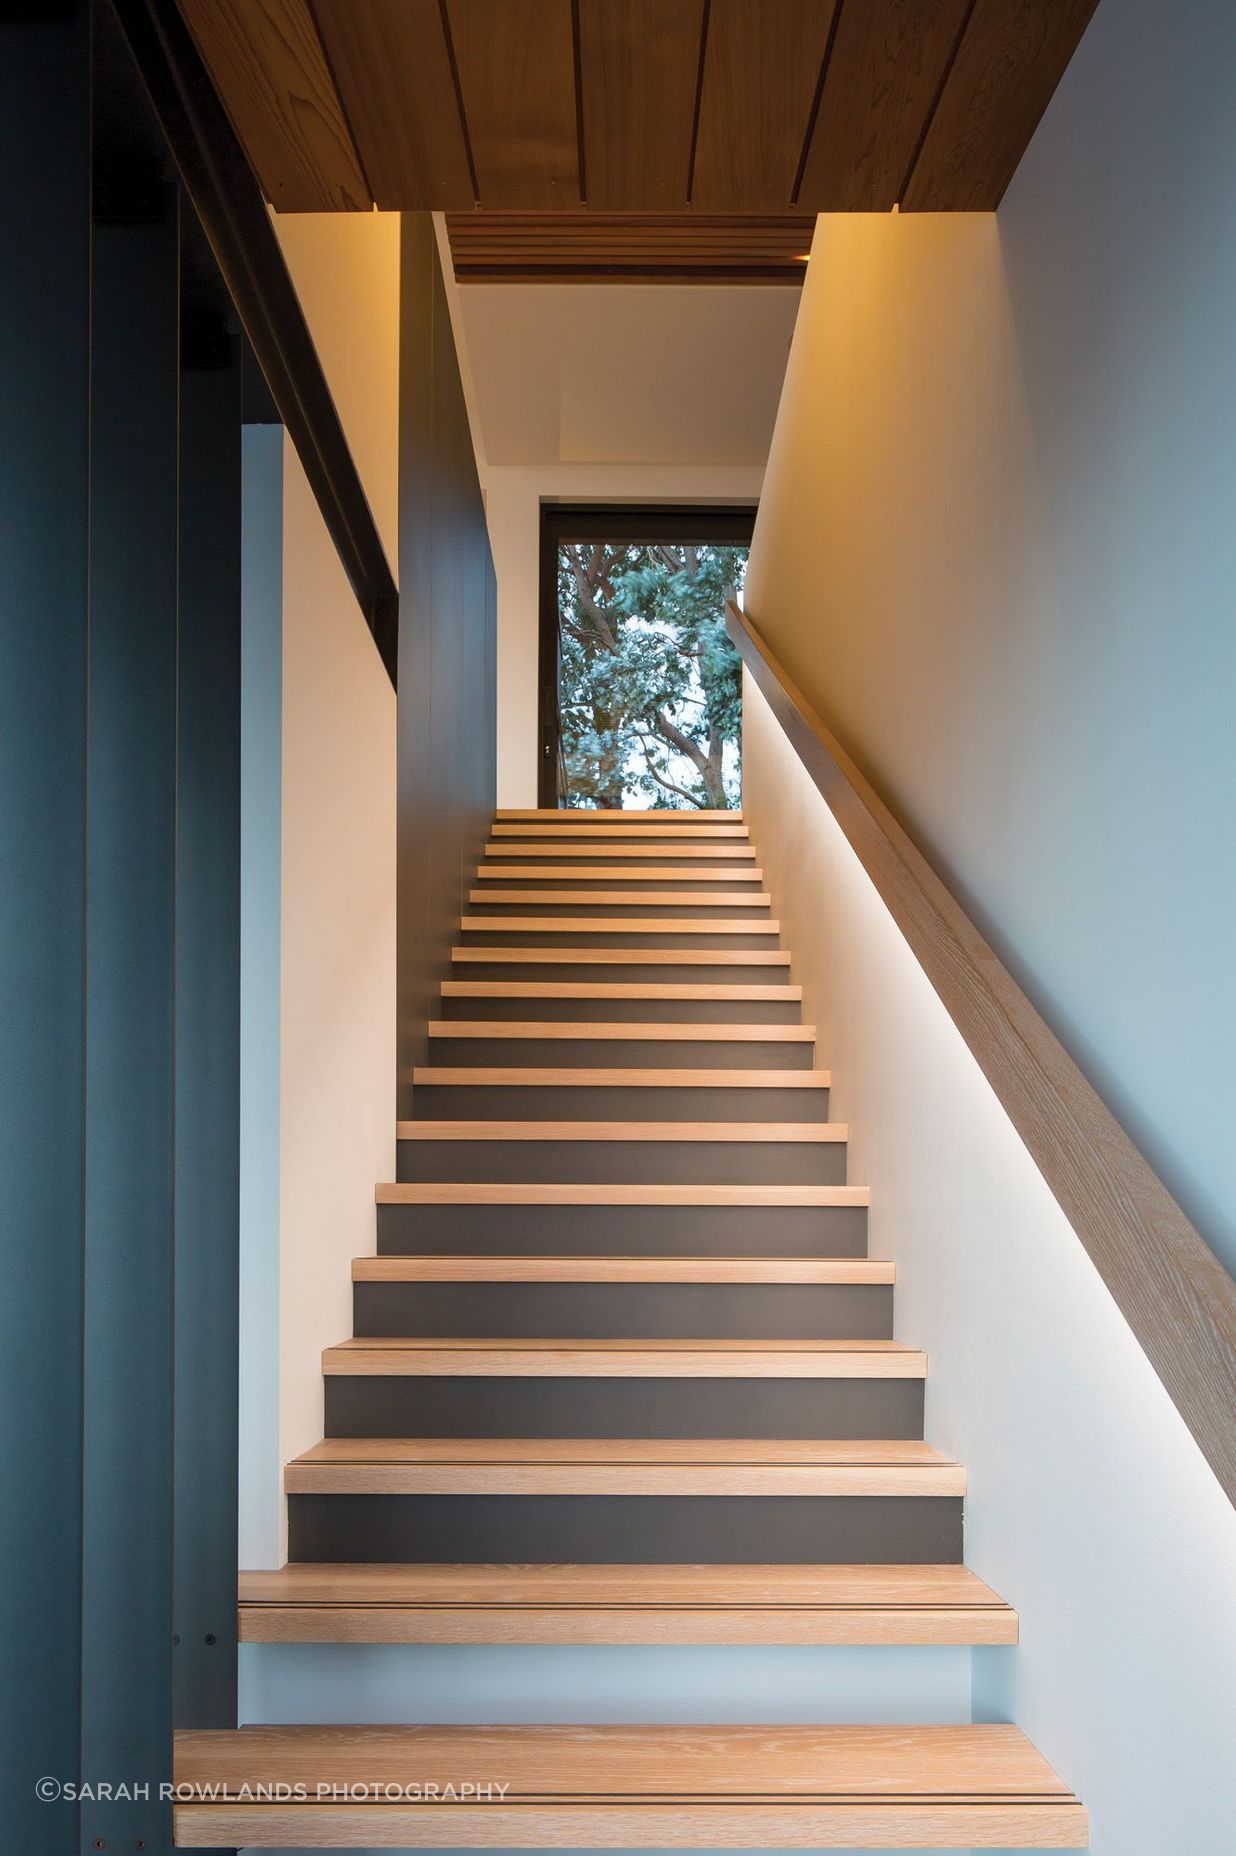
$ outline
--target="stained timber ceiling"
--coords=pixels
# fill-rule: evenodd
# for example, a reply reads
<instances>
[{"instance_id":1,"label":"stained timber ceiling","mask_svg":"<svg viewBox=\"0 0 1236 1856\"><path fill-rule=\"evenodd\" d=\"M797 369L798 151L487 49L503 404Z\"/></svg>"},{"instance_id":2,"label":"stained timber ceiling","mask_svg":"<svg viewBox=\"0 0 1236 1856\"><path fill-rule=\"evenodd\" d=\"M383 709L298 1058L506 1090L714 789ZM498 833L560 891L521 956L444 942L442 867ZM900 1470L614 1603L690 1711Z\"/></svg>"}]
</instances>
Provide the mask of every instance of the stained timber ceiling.
<instances>
[{"instance_id":1,"label":"stained timber ceiling","mask_svg":"<svg viewBox=\"0 0 1236 1856\"><path fill-rule=\"evenodd\" d=\"M531 215L594 213L770 221L834 210L994 210L1093 11L1096 0L178 0L269 200L280 211L420 209Z\"/></svg>"}]
</instances>

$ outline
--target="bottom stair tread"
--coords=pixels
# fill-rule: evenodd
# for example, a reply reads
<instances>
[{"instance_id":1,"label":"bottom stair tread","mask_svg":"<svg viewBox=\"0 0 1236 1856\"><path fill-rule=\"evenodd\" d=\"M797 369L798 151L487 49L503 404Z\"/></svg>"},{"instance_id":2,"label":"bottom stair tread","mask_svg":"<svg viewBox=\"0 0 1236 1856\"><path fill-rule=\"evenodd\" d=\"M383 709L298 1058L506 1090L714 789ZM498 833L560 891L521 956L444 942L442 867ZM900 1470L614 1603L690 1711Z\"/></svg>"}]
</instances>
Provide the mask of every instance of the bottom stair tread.
<instances>
[{"instance_id":1,"label":"bottom stair tread","mask_svg":"<svg viewBox=\"0 0 1236 1856\"><path fill-rule=\"evenodd\" d=\"M1083 1848L1086 1841L1085 1810L1020 1731L1012 1726L556 1726L260 1727L180 1732L176 1745L176 1783L203 1795L176 1808L176 1842L183 1847L273 1847L297 1842L322 1847L900 1847ZM282 1787L281 1802L269 1802L271 1787Z\"/></svg>"}]
</instances>

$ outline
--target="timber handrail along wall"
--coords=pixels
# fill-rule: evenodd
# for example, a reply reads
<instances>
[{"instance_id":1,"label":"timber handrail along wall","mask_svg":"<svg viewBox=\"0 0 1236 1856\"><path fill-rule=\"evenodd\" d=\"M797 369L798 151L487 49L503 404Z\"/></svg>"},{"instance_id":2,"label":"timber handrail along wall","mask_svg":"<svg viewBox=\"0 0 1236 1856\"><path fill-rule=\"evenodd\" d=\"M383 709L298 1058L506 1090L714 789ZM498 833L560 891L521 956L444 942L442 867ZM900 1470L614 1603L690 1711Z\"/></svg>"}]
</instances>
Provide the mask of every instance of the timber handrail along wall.
<instances>
[{"instance_id":1,"label":"timber handrail along wall","mask_svg":"<svg viewBox=\"0 0 1236 1856\"><path fill-rule=\"evenodd\" d=\"M937 873L790 678L746 613L730 602L726 626L750 673L969 1048L1231 1501L1236 1502L1236 1285Z\"/></svg>"}]
</instances>

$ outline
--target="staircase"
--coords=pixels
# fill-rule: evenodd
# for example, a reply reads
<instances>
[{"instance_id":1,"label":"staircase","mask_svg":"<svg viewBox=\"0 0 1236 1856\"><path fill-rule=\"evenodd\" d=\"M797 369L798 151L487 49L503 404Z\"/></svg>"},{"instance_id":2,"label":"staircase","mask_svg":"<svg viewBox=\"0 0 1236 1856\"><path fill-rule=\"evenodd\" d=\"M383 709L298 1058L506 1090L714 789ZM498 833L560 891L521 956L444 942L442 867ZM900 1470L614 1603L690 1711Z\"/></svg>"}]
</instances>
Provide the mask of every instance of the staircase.
<instances>
[{"instance_id":1,"label":"staircase","mask_svg":"<svg viewBox=\"0 0 1236 1856\"><path fill-rule=\"evenodd\" d=\"M740 814L505 812L494 822L414 1089L415 1118L398 1125L398 1181L377 1187L378 1254L354 1263L354 1334L324 1354L326 1438L287 1467L289 1565L240 1577L241 1640L280 1643L982 1645L1016 1643L1014 1612L962 1564L963 1468L922 1440L925 1355L893 1337L893 1264L866 1256L866 1188L847 1183L847 1128L828 1119L828 1085ZM177 1842L194 1847L636 1846L1084 1848L1085 1811L1021 1734L1011 1726L267 1728L179 1735L177 1778L221 1788L211 1799L177 1807ZM256 1783L304 1783L308 1796L271 1802L244 1792ZM449 1789L482 1778L508 1787L499 1798ZM354 1787L345 1798L313 1792L320 1779ZM416 1779L417 1796L377 1794Z\"/></svg>"}]
</instances>

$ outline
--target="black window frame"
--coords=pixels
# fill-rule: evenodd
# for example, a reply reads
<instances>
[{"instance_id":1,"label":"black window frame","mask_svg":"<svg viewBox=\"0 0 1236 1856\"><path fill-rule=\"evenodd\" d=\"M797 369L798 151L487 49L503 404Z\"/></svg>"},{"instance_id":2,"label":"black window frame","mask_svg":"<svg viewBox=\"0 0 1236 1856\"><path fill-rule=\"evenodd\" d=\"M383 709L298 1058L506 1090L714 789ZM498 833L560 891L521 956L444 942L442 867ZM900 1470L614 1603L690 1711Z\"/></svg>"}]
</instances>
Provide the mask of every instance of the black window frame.
<instances>
[{"instance_id":1,"label":"black window frame","mask_svg":"<svg viewBox=\"0 0 1236 1856\"><path fill-rule=\"evenodd\" d=\"M558 768L560 748L559 661L560 635L557 590L557 556L563 542L601 539L607 541L750 545L758 505L752 503L699 504L566 503L543 501L540 508L539 572L537 806L560 810Z\"/></svg>"}]
</instances>

